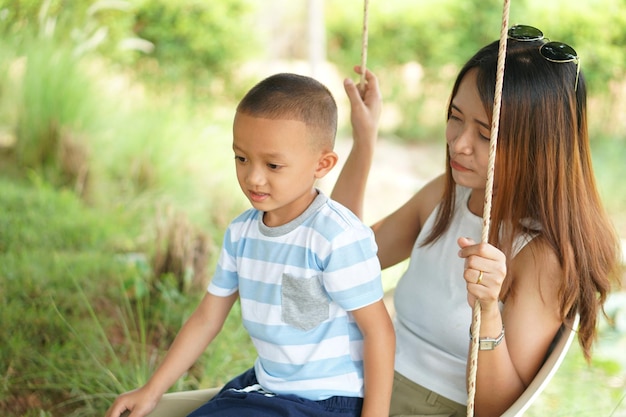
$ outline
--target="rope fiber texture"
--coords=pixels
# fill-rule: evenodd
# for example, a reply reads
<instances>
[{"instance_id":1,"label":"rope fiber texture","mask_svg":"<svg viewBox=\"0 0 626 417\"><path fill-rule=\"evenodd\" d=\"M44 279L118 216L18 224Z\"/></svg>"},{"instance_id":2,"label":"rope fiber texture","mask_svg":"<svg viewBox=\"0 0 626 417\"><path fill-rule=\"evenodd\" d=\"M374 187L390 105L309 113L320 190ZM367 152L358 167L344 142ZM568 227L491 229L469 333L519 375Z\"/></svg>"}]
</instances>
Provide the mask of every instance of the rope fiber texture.
<instances>
[{"instance_id":1,"label":"rope fiber texture","mask_svg":"<svg viewBox=\"0 0 626 417\"><path fill-rule=\"evenodd\" d=\"M507 42L508 38L507 34L509 23L510 0L504 0L497 64L496 81L490 138L490 146L487 179L484 200L483 216L482 243L488 243L490 224L495 163L496 152L499 128L504 72ZM468 378L468 384L467 417L474 417L474 403L476 391L476 377L478 365L479 339L481 323L481 310L480 301L476 300L473 309L471 330L472 338L470 352Z\"/></svg>"}]
</instances>

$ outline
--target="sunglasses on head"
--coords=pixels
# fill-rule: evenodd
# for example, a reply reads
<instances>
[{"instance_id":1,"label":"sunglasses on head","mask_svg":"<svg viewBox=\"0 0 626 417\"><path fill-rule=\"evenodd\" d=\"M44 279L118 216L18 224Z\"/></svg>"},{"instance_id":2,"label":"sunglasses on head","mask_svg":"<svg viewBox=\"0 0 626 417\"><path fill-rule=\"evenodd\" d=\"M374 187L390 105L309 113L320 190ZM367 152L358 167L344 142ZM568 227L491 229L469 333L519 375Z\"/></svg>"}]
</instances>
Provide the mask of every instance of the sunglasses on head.
<instances>
[{"instance_id":1,"label":"sunglasses on head","mask_svg":"<svg viewBox=\"0 0 626 417\"><path fill-rule=\"evenodd\" d=\"M580 59L574 49L570 46L562 42L550 41L546 38L544 43L539 47L539 51L543 58L551 62L560 63L576 62L577 67L575 87L576 92L580 69ZM520 41L537 41L544 40L544 36L542 31L534 27L526 25L515 25L508 29L508 37Z\"/></svg>"}]
</instances>

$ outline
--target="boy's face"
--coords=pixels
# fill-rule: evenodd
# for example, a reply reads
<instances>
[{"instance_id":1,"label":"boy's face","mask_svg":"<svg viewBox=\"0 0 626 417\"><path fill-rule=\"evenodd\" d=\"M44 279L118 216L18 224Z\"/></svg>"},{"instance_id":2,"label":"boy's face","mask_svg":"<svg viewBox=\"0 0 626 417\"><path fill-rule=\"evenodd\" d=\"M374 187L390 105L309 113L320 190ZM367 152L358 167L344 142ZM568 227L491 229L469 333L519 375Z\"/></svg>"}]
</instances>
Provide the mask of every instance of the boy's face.
<instances>
[{"instance_id":1,"label":"boy's face","mask_svg":"<svg viewBox=\"0 0 626 417\"><path fill-rule=\"evenodd\" d=\"M321 150L312 146L307 127L304 122L294 120L261 118L238 112L235 117L233 128L233 148L235 156L237 179L242 190L254 208L265 212L264 223L268 226L276 226L284 224L296 218L306 209L316 196L314 186L315 180L322 177L335 165L337 157L334 152Z\"/></svg>"}]
</instances>

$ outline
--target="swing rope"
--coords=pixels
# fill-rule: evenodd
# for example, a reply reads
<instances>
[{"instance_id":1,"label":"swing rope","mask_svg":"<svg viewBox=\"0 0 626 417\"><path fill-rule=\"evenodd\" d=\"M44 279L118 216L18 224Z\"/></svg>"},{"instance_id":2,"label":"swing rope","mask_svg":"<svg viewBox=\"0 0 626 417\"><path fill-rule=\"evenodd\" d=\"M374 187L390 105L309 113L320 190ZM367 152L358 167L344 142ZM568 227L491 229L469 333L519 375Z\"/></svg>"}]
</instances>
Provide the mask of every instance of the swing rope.
<instances>
[{"instance_id":1,"label":"swing rope","mask_svg":"<svg viewBox=\"0 0 626 417\"><path fill-rule=\"evenodd\" d=\"M487 244L489 235L496 153L499 128L506 50L507 45L509 20L510 0L504 0L497 64L496 80L490 137L490 144L488 168L483 211L483 223L481 241ZM467 417L474 417L474 401L476 389L476 378L478 357L479 337L477 336L472 338L470 354L470 366L468 376L468 388ZM364 0L363 28L362 35L359 91L363 92L365 87L365 79L368 43L368 26L369 0ZM481 323L481 309L479 300L476 300L473 310L471 331L471 335L479 335Z\"/></svg>"},{"instance_id":2,"label":"swing rope","mask_svg":"<svg viewBox=\"0 0 626 417\"><path fill-rule=\"evenodd\" d=\"M364 0L363 28L362 35L362 41L361 50L360 81L358 87L361 93L363 93L365 86L366 61L367 61L368 35L368 24L369 4L369 0Z\"/></svg>"},{"instance_id":3,"label":"swing rope","mask_svg":"<svg viewBox=\"0 0 626 417\"><path fill-rule=\"evenodd\" d=\"M485 193L484 200L482 236L481 241L488 244L492 201L493 183L495 167L495 161L499 127L501 105L506 51L508 35L510 0L504 0L497 64L496 81L490 138L489 160ZM468 390L467 413L467 417L473 417L474 413L474 401L476 390L476 378L478 359L479 336L481 324L481 309L479 300L476 300L473 310L471 331L472 337L470 356L470 365L468 375Z\"/></svg>"}]
</instances>

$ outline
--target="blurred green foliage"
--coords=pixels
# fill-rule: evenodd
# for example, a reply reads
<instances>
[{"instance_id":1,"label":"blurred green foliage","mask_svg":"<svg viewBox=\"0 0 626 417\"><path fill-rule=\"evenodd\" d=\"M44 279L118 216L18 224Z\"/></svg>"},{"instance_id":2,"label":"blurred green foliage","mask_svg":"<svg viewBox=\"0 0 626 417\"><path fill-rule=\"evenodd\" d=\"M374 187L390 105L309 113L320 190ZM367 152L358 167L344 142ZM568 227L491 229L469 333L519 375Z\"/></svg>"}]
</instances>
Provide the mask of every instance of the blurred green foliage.
<instances>
[{"instance_id":1,"label":"blurred green foliage","mask_svg":"<svg viewBox=\"0 0 626 417\"><path fill-rule=\"evenodd\" d=\"M441 137L445 107L453 80L458 70L479 48L499 38L502 18L502 1L469 0L465 1L445 0L434 2L427 0L388 0L384 2L370 2L368 20L368 66L379 76L383 97L398 121L388 129L383 125L383 134L405 140L433 140ZM589 0L578 2L574 8L569 1L516 0L510 3L509 19L510 25L519 23L533 25L543 30L546 37L568 43L575 48L581 58L581 65L587 81L590 95L597 98L595 107L591 108L590 129L593 136L623 137L624 123L612 106L620 102L626 73L626 9L623 0ZM353 65L360 63L363 10L360 4L338 0L325 0L329 60L339 66L343 74L350 74Z\"/></svg>"},{"instance_id":2,"label":"blurred green foliage","mask_svg":"<svg viewBox=\"0 0 626 417\"><path fill-rule=\"evenodd\" d=\"M79 55L94 52L103 58L134 71L146 81L150 80L158 84L165 82L168 87L189 84L190 91L196 96L210 97L211 90L207 87L220 88L222 83L229 81L231 70L255 48L255 38L252 34L253 2L246 0L222 0L215 2L192 0L48 0L41 1L19 0L0 0L0 35L19 44L30 41L34 37L38 39L51 38L56 45L70 45L74 54Z\"/></svg>"},{"instance_id":3,"label":"blurred green foliage","mask_svg":"<svg viewBox=\"0 0 626 417\"><path fill-rule=\"evenodd\" d=\"M470 0L465 1L445 0L434 2L426 0L390 0L383 2L371 2L368 18L369 33L368 61L373 69L405 64L414 61L423 66L431 77L436 77L446 65L460 66L478 49L488 43L499 38L502 15L502 2L496 1ZM591 0L578 2L575 7L563 0L548 2L537 0L516 0L511 3L509 15L510 25L521 23L539 27L550 39L563 41L573 46L578 52L588 79L596 90L605 89L609 80L626 76L626 8L621 0ZM329 60L348 68L360 61L361 43L362 13L353 3L340 0L326 0Z\"/></svg>"},{"instance_id":4,"label":"blurred green foliage","mask_svg":"<svg viewBox=\"0 0 626 417\"><path fill-rule=\"evenodd\" d=\"M250 29L252 26L250 1L240 0L215 1L211 2L195 0L145 0L140 3L135 13L134 31L137 36L154 44L154 53L139 56L138 63L148 74L155 73L174 83L186 80L191 83L193 95L203 92L205 96L210 93L211 82L217 79L221 81L230 81L230 74L234 67L246 57L255 45Z\"/></svg>"},{"instance_id":5,"label":"blurred green foliage","mask_svg":"<svg viewBox=\"0 0 626 417\"><path fill-rule=\"evenodd\" d=\"M44 39L39 42L38 47L26 49L23 59L24 65L21 84L16 89L15 103L18 110L16 116L16 134L19 139L16 143L16 154L18 163L27 168L50 168L54 171L60 170L58 152L64 131L82 132L93 124L97 111L97 107L91 84L84 68L80 66L75 56L67 49Z\"/></svg>"},{"instance_id":6,"label":"blurred green foliage","mask_svg":"<svg viewBox=\"0 0 626 417\"><path fill-rule=\"evenodd\" d=\"M494 2L490 4L480 0L470 0L461 2L446 0L440 2L392 0L384 3L371 1L368 19L368 60L372 68L401 65L411 62L416 62L431 70L436 70L445 65L451 64L460 65L468 58L470 53L497 37L501 13L500 5ZM354 4L337 0L327 0L327 27L329 34L329 58L333 62L349 66L360 62L362 15L355 12ZM469 14L472 18L466 19Z\"/></svg>"},{"instance_id":7,"label":"blurred green foliage","mask_svg":"<svg viewBox=\"0 0 626 417\"><path fill-rule=\"evenodd\" d=\"M253 0L222 0L215 2L190 0L0 0L0 32L4 39L22 39L31 35L52 36L61 41L73 43L80 51L94 49L108 58L145 70L144 74L156 74L176 83L190 79L196 88L217 78L228 79L232 70L249 56L257 56L260 47L257 17L260 9L281 7L280 2L261 2ZM498 1L469 0L461 2L454 0L388 0L384 2L371 2L369 16L369 45L368 60L373 68L401 65L410 62L418 62L434 76L446 65L460 66L479 47L498 38L502 13L502 3ZM586 0L573 7L566 1L517 0L511 3L510 22L530 24L542 28L549 38L569 43L579 52L588 78L596 90L606 88L607 80L625 76L626 49L626 8L621 0ZM360 61L362 20L362 4L338 0L324 0L328 53L330 61L347 68Z\"/></svg>"},{"instance_id":8,"label":"blurred green foliage","mask_svg":"<svg viewBox=\"0 0 626 417\"><path fill-rule=\"evenodd\" d=\"M60 191L35 177L27 181L15 181L0 177L0 206L4 208L0 221L0 339L0 414L7 417L39 416L102 416L117 394L144 384L154 371L184 320L192 312L203 293L204 286L196 284L183 294L171 275L156 279L152 274L148 255L153 251L153 242L142 242L145 224L137 221L137 217L123 208L115 210L88 207L71 191ZM175 384L174 391L221 385L231 376L248 368L254 359L254 350L240 322L240 312L238 304L225 324L225 330L188 373Z\"/></svg>"},{"instance_id":9,"label":"blurred green foliage","mask_svg":"<svg viewBox=\"0 0 626 417\"><path fill-rule=\"evenodd\" d=\"M74 0L70 1L60 0L0 0L0 32L4 39L9 39L19 44L25 41L29 41L34 37L39 39L48 38L54 39L57 43L71 45L75 48L74 53L82 54L96 49L107 56L116 57L120 52L120 45L123 40L132 37L132 26L134 18L131 1L119 0Z\"/></svg>"}]
</instances>

